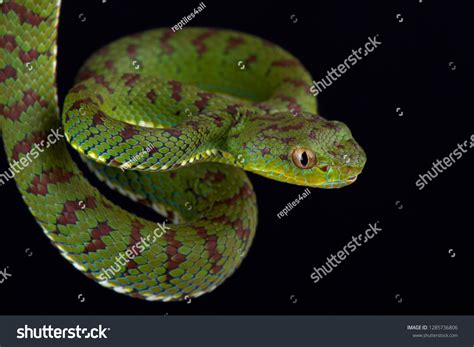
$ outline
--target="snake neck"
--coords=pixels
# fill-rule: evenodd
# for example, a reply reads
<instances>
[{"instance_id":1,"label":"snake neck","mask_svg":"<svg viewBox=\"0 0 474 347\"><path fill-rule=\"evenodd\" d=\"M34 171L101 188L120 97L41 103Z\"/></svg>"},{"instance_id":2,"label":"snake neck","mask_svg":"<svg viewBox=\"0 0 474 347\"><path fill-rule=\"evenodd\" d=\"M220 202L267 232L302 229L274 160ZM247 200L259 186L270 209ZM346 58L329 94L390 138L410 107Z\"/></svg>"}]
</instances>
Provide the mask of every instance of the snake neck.
<instances>
[{"instance_id":1,"label":"snake neck","mask_svg":"<svg viewBox=\"0 0 474 347\"><path fill-rule=\"evenodd\" d=\"M146 126L141 122L124 118L132 105L125 97L151 85L156 89L164 92L170 89L170 83L154 77L140 76L135 83L130 84L119 75L107 82L115 87L113 93L106 90L102 83L97 83L96 79L90 78L83 81L70 91L65 100L63 118L65 136L72 147L86 157L96 162L125 170L154 171L167 171L202 162L217 162L241 167L236 149L232 144L234 139L244 130L252 112L252 107L243 106L224 110L204 110L194 116L185 118L182 122L170 127L161 127L159 123ZM193 93L193 87L182 86L183 92ZM159 109L149 109L150 113L159 112ZM113 142L117 138L124 139L118 143Z\"/></svg>"}]
</instances>

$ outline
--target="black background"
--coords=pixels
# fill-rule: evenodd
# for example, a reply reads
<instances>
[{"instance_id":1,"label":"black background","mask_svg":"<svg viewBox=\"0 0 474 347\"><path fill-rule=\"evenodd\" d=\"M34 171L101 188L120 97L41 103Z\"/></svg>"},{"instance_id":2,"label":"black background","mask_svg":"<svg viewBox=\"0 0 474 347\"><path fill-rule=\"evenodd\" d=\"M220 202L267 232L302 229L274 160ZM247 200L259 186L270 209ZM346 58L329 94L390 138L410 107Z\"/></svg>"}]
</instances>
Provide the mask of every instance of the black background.
<instances>
[{"instance_id":1,"label":"black background","mask_svg":"<svg viewBox=\"0 0 474 347\"><path fill-rule=\"evenodd\" d=\"M368 161L364 171L353 185L339 190L312 190L312 194L281 220L275 215L305 189L273 181L250 174L259 202L259 223L255 240L249 254L235 274L213 292L187 303L167 303L139 301L101 287L73 268L49 243L22 200L13 182L1 187L1 217L0 271L7 265L12 277L0 285L0 314L374 314L474 314L472 267L474 262L472 238L473 149L420 192L415 185L418 176L430 169L433 161L443 158L474 133L472 105L467 82L472 80L472 11L459 1L445 2L429 0L393 1L310 1L272 2L242 1L227 2L205 0L206 8L188 25L222 27L249 32L279 44L299 58L317 80L323 78L327 70L338 65L372 36L379 34L380 47L353 67L318 96L320 114L326 118L340 120L349 125L356 139L367 152ZM116 38L154 27L171 27L196 7L200 1L149 1L90 0L64 2L60 19L58 79L61 102L79 67L92 52ZM328 257L377 220L384 231L354 252L339 266L315 285L310 278L313 266L322 266ZM88 175L113 200L142 216L157 218L154 214L132 204L112 193ZM3 152L0 161L0 173L8 168ZM81 13L87 18L83 23L78 17ZM397 114L396 107L402 108L403 116ZM80 293L86 299L83 303L77 298ZM299 20L293 24L292 14Z\"/></svg>"}]
</instances>

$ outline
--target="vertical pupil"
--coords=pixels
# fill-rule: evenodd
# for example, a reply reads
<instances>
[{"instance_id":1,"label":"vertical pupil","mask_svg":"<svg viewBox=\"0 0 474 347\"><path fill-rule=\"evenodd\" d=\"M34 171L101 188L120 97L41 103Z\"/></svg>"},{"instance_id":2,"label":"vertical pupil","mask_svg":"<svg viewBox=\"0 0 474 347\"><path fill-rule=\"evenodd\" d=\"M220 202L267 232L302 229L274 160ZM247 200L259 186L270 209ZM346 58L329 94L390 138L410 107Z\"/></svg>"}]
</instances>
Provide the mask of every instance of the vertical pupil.
<instances>
[{"instance_id":1,"label":"vertical pupil","mask_svg":"<svg viewBox=\"0 0 474 347\"><path fill-rule=\"evenodd\" d=\"M300 161L300 162L303 167L306 167L308 163L308 157L306 151L305 151L301 154Z\"/></svg>"}]
</instances>

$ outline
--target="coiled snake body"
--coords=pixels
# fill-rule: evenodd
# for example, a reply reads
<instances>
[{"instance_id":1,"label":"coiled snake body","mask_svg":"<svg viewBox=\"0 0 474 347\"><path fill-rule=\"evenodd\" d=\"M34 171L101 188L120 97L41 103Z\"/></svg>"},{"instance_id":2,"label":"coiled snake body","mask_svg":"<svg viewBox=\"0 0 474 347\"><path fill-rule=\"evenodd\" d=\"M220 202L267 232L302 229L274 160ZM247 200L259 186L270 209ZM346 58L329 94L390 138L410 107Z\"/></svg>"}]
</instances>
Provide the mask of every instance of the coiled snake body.
<instances>
[{"instance_id":1,"label":"coiled snake body","mask_svg":"<svg viewBox=\"0 0 474 347\"><path fill-rule=\"evenodd\" d=\"M343 123L326 120L316 114L316 101L309 90L312 78L299 61L283 49L258 37L234 31L203 28L190 28L175 32L168 29L157 29L123 38L102 48L87 61L79 73L77 83L67 95L62 111L62 124L66 140L87 162L92 171L111 187L173 220L176 223L159 227L155 222L138 217L113 204L86 180L69 154L65 139L53 144L48 142L52 131L61 127L55 82L59 1L7 0L1 4L0 33L0 128L8 160L26 162L21 171L15 174L16 183L29 209L50 240L74 266L102 285L137 298L152 300L181 300L186 296L195 297L212 290L232 274L242 261L252 242L257 224L256 196L244 169L275 180L306 186L326 188L342 187L353 182L365 164L365 155Z\"/></svg>"}]
</instances>

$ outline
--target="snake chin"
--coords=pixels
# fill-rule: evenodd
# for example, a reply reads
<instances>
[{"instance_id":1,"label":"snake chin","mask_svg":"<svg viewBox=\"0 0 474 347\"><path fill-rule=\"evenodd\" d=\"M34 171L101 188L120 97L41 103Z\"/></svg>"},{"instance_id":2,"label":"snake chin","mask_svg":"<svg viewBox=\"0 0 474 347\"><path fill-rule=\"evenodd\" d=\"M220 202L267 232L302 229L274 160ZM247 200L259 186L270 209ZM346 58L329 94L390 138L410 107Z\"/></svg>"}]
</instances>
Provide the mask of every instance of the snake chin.
<instances>
[{"instance_id":1,"label":"snake chin","mask_svg":"<svg viewBox=\"0 0 474 347\"><path fill-rule=\"evenodd\" d=\"M321 185L320 188L327 189L332 189L345 187L355 182L356 181L358 176L351 176L353 177L349 177L347 180L333 181L329 181Z\"/></svg>"},{"instance_id":2,"label":"snake chin","mask_svg":"<svg viewBox=\"0 0 474 347\"><path fill-rule=\"evenodd\" d=\"M294 174L291 170L275 169L268 171L256 166L248 166L244 169L267 178L286 183L314 188L331 189L335 189L345 187L353 183L357 180L358 176L362 169L358 170L351 167L351 175L349 176L343 174L339 171L331 168L326 174L302 175ZM358 173L352 173L355 169ZM348 177L342 179L340 177Z\"/></svg>"}]
</instances>

